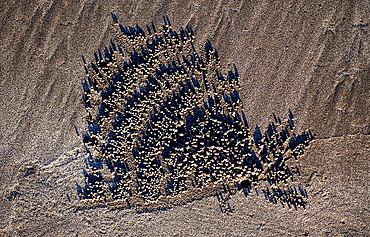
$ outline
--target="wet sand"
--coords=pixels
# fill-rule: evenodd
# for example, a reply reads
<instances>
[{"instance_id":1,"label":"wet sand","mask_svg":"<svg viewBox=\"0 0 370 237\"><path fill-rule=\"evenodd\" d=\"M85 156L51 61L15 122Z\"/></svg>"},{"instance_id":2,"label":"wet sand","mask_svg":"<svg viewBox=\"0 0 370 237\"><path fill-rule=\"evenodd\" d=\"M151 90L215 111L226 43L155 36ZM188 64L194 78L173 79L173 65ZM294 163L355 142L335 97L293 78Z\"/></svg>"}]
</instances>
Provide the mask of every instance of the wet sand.
<instances>
[{"instance_id":1,"label":"wet sand","mask_svg":"<svg viewBox=\"0 0 370 237\"><path fill-rule=\"evenodd\" d=\"M370 106L369 41L369 23L370 7L367 1L350 1L313 3L309 1L277 1L273 3L266 1L163 1L150 3L131 1L36 1L6 1L1 4L0 116L1 190L0 233L6 236L116 236L120 234L130 236L198 236L303 235L322 236L353 235L366 236L369 232L369 173L369 110ZM256 123L264 127L270 122L272 113L284 116L290 107L297 120L297 132L312 128L318 136L301 160L302 178L308 187L310 201L307 209L291 210L266 202L262 197L249 197L245 199L240 192L229 201L236 206L234 215L229 216L220 214L216 197L210 197L171 209L154 213L137 214L126 210L94 209L74 212L74 204L77 200L75 182L82 180L83 159L70 153L81 147L81 137L76 135L74 125L81 132L86 130L81 82L85 77L81 54L89 61L94 59L92 53L108 44L111 37L108 27L112 22L110 12L115 13L122 24L129 26L150 24L153 20L158 25L162 23L162 16L167 15L175 28L188 25L192 26L199 48L209 39L217 49L224 67L231 69L234 63L238 69L242 88L240 92L246 115L252 128Z\"/></svg>"}]
</instances>

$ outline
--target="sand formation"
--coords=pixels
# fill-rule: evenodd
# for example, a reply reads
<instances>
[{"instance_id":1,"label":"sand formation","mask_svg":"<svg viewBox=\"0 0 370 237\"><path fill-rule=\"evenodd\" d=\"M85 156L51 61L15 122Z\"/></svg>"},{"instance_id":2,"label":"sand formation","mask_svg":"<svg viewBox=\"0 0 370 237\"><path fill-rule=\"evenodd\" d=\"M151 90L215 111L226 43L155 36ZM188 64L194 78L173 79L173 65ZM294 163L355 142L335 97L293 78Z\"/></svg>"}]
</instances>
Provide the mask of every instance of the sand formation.
<instances>
[{"instance_id":1,"label":"sand formation","mask_svg":"<svg viewBox=\"0 0 370 237\"><path fill-rule=\"evenodd\" d=\"M305 206L307 194L303 187L288 186L283 189L280 184L292 178L294 174L299 172L298 168L289 166L287 161L298 157L313 138L311 131L298 135L294 134L294 119L291 111L286 122L274 115L275 122L270 124L264 133L258 126L251 134L243 109L243 105L238 93L240 89L238 72L236 68L226 73L221 72L218 54L209 41L200 53L193 47L194 35L190 27L182 28L177 32L172 29L169 19L165 17L163 26L157 29L154 25L147 26L145 31L140 26L124 27L118 23L116 16L112 14L113 20L112 29L116 34L110 46L95 55L95 62L88 63L84 60L87 80L83 82L84 93L83 98L87 112L88 132L82 137L87 150L86 168L84 172L87 181L83 187L77 186L83 204L119 206L143 210L174 205L215 194L219 199L222 211L228 212L232 209L227 203L228 196L241 188L246 196L261 182L267 183L269 187L262 188L262 192L267 200L289 206Z\"/></svg>"}]
</instances>

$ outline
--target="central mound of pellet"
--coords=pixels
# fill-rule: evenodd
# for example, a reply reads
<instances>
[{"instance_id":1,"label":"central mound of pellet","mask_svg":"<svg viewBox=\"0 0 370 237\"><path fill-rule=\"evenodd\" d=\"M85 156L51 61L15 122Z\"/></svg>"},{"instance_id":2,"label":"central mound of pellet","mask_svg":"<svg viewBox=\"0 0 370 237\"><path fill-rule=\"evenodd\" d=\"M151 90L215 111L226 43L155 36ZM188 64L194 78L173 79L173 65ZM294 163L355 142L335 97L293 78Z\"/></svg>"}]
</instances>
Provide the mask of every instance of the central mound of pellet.
<instances>
[{"instance_id":1,"label":"central mound of pellet","mask_svg":"<svg viewBox=\"0 0 370 237\"><path fill-rule=\"evenodd\" d=\"M83 84L84 91L83 98L87 112L88 131L83 138L88 156L84 173L86 180L85 186L79 189L80 196L84 203L92 202L133 207L167 206L181 203L211 195L218 195L219 199L241 188L246 195L261 180L267 181L273 187L264 191L266 198L270 201L304 206L306 194L302 187L282 189L277 186L279 182L287 179L295 173L295 169L286 165L286 161L301 154L305 145L313 138L309 131L298 136L293 133L294 124L291 112L285 125L277 116L273 122L263 134L258 126L251 135L243 110L242 102L239 96L239 76L236 68L225 73L220 68L220 61L216 51L208 41L203 49L198 53L193 44L194 38L192 30L188 27L177 32L173 30L169 20L165 17L163 26L157 30L153 24L145 30L139 27L124 27L118 23L116 16L112 14L114 22L112 28L116 34L109 47L95 55L95 62L88 63L84 60L87 79Z\"/></svg>"}]
</instances>

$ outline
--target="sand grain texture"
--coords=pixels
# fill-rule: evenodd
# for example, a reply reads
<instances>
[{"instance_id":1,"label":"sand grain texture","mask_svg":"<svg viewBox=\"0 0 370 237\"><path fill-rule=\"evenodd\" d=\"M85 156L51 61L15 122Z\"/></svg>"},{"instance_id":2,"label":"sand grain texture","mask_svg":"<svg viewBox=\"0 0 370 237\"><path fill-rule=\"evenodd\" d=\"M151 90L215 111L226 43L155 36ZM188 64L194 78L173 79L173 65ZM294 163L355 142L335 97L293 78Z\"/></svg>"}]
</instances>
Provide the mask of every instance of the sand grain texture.
<instances>
[{"instance_id":1,"label":"sand grain texture","mask_svg":"<svg viewBox=\"0 0 370 237\"><path fill-rule=\"evenodd\" d=\"M134 1L11 1L5 0L0 5L0 160L0 235L9 236L146 236L252 236L305 236L366 236L370 234L369 201L370 66L369 24L370 8L369 1L271 1ZM87 128L83 117L85 112L81 99L81 81L85 77L81 55L92 61L94 51L108 44L111 37L108 28L111 21L110 12L115 12L123 25L162 23L162 16L167 14L175 28L189 24L193 29L199 46L210 40L218 51L225 68L235 64L239 70L242 89L240 93L243 101L246 115L251 124L267 125L273 112L283 117L290 107L297 119L297 131L312 128L318 136L301 160L302 177L308 188L310 201L307 209L292 210L268 203L261 197L244 198L240 192L229 201L235 206L235 213L230 216L220 214L215 196L167 210L154 213L137 214L126 210L91 209L76 212L72 204L77 200L75 183L82 180L83 158L74 154L81 147L81 137L76 135L74 125L81 132Z\"/></svg>"}]
</instances>

